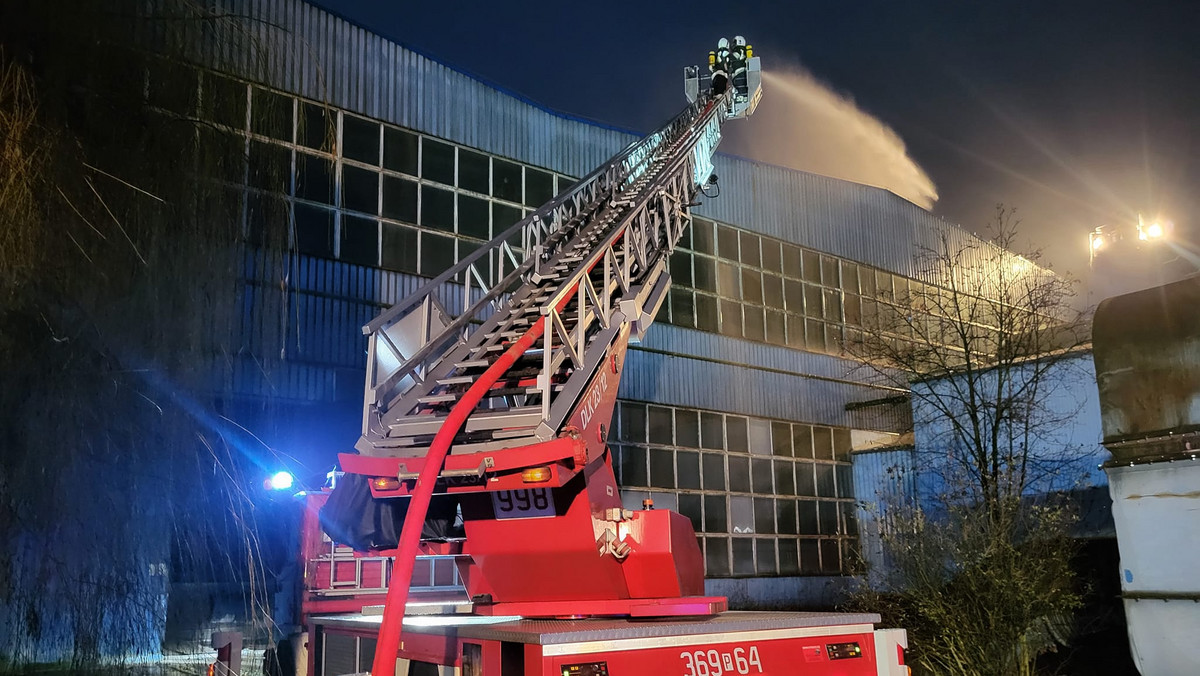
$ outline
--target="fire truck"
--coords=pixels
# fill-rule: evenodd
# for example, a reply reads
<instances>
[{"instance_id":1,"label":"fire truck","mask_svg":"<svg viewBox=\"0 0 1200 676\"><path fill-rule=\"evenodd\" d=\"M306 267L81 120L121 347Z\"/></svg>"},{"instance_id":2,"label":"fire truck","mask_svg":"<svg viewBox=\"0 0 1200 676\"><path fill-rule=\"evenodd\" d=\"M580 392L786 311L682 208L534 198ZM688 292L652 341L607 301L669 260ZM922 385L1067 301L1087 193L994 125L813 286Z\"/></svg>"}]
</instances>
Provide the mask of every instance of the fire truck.
<instances>
[{"instance_id":1,"label":"fire truck","mask_svg":"<svg viewBox=\"0 0 1200 676\"><path fill-rule=\"evenodd\" d=\"M702 555L690 520L670 510L628 509L621 502L607 440L628 345L644 336L669 291L668 258L690 222L690 207L717 188L712 160L724 122L751 116L762 97L760 59L747 52L727 87L696 67L684 68L687 107L661 128L629 146L569 188L363 327L369 345L362 434L355 451L338 457L344 476L332 492L308 494L301 543L305 571L301 613L307 632L307 673L322 676L352 673L546 676L796 674L827 675L906 674L904 630L876 628L878 614L790 612L730 612L725 597L705 596Z\"/></svg>"}]
</instances>

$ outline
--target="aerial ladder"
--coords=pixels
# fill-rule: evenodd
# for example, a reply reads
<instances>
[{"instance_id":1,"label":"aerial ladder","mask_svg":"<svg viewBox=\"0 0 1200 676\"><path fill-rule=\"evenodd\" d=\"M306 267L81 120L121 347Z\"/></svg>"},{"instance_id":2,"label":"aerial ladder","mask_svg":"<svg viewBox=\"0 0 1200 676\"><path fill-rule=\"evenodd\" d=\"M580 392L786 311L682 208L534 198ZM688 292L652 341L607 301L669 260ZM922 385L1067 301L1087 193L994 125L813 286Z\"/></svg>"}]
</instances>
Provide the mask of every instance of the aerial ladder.
<instances>
[{"instance_id":1,"label":"aerial ladder","mask_svg":"<svg viewBox=\"0 0 1200 676\"><path fill-rule=\"evenodd\" d=\"M499 618L712 617L728 609L725 597L704 596L703 558L690 520L670 510L625 510L620 497L607 442L627 346L643 337L669 292L668 259L690 222L689 210L702 190L715 182L712 160L724 122L752 115L762 95L759 57L749 57L732 86L716 92L699 68L685 68L686 108L656 132L629 145L610 160L366 325L368 360L362 433L354 452L338 457L343 472L365 478L373 501L409 500L393 557L371 673L394 673L416 554L454 552L474 616ZM461 514L464 539L447 544L421 540L431 500L453 500ZM419 654L422 637L406 631L405 650ZM716 656L750 666L750 654ZM479 662L463 653L458 658L462 674L474 673L463 664ZM584 664L571 674L608 673Z\"/></svg>"}]
</instances>

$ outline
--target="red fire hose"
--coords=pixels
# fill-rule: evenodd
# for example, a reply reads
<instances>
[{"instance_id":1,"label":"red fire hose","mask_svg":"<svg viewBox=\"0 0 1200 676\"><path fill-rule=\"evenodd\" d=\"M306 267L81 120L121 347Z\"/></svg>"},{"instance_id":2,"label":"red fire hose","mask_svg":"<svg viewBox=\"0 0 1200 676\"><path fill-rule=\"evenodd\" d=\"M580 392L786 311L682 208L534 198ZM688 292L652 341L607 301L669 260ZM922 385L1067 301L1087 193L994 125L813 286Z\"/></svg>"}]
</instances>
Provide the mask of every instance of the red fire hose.
<instances>
[{"instance_id":1,"label":"red fire hose","mask_svg":"<svg viewBox=\"0 0 1200 676\"><path fill-rule=\"evenodd\" d=\"M491 387L544 332L545 317L541 317L480 376L454 406L434 438L416 483L402 528L394 561L378 637L372 671L375 676L392 676L400 646L401 632L416 554L427 511L437 479L454 438L468 417Z\"/></svg>"}]
</instances>

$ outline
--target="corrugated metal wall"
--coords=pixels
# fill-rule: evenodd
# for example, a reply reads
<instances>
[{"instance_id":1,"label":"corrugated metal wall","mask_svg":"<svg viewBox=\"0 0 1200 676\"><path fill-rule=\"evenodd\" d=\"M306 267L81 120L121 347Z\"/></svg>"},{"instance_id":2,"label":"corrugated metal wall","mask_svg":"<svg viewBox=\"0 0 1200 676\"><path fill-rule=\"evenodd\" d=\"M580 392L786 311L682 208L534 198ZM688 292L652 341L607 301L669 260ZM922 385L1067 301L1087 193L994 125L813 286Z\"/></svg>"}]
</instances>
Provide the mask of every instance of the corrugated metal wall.
<instances>
[{"instance_id":1,"label":"corrugated metal wall","mask_svg":"<svg viewBox=\"0 0 1200 676\"><path fill-rule=\"evenodd\" d=\"M199 22L177 22L153 38L189 46L197 62L354 112L569 175L582 176L634 139L632 135L543 109L299 0L212 0L217 14L249 18L233 19L240 41L224 42L183 34ZM851 361L659 324L648 336L644 352L635 350L623 397L827 424L894 430L906 423L896 411L846 413L844 402L886 396L886 392L864 386ZM715 163L723 194L697 209L699 215L911 277L915 276L914 253L921 247L935 247L943 236L955 248L981 245L977 239L886 190L720 155ZM344 390L345 369L362 368L363 346L357 328L379 310L415 290L422 280L411 276L301 256L250 276L268 281L248 293L247 308L266 307L265 299L283 279L291 295L265 326L246 326L251 355L283 343L295 365L282 364L278 385L303 399L318 398ZM262 380L251 363L237 379L254 392L267 392L277 385ZM457 290L448 287L445 297L452 303Z\"/></svg>"},{"instance_id":2,"label":"corrugated metal wall","mask_svg":"<svg viewBox=\"0 0 1200 676\"><path fill-rule=\"evenodd\" d=\"M696 214L914 278L921 277L915 265L915 255L921 248L938 250L944 237L951 251L970 251L965 261L976 265L985 263L995 250L969 233L884 189L726 156L718 156L715 163L721 189L721 197L705 200Z\"/></svg>"}]
</instances>

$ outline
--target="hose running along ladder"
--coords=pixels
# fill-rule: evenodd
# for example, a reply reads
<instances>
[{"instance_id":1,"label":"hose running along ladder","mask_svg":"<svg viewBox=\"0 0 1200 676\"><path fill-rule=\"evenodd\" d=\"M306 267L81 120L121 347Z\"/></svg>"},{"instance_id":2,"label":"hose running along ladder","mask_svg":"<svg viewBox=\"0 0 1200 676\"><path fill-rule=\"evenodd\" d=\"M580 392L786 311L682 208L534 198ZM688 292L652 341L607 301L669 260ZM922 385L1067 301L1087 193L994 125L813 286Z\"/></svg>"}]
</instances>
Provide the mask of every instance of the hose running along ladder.
<instances>
[{"instance_id":1,"label":"hose running along ladder","mask_svg":"<svg viewBox=\"0 0 1200 676\"><path fill-rule=\"evenodd\" d=\"M622 615L627 616L702 615L725 610L725 598L703 595L703 560L689 519L667 510L623 509L606 443L627 343L643 336L670 290L668 258L690 222L689 206L713 174L712 159L724 121L750 115L761 97L758 57L749 60L747 84L718 94L700 91L705 84L695 68L684 69L689 106L659 130L625 148L612 159L365 326L369 346L362 435L354 453L339 456L343 471L367 476L373 501L409 500L394 558L373 673L392 674L413 568L431 498L455 501L464 522L459 571L476 614L538 616Z\"/></svg>"}]
</instances>

